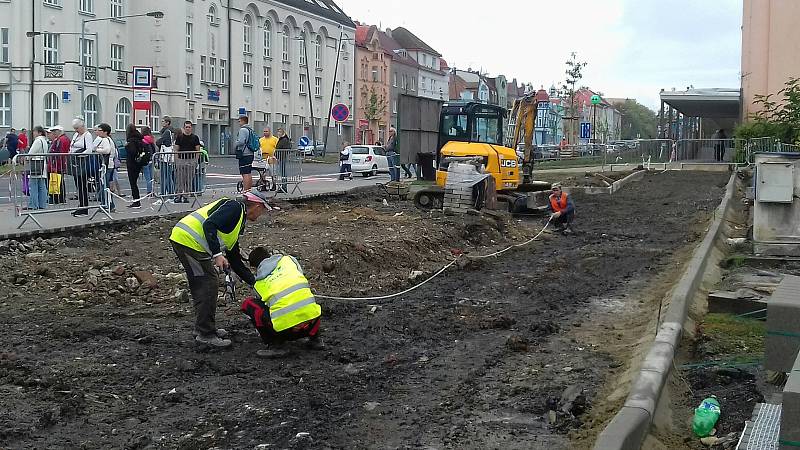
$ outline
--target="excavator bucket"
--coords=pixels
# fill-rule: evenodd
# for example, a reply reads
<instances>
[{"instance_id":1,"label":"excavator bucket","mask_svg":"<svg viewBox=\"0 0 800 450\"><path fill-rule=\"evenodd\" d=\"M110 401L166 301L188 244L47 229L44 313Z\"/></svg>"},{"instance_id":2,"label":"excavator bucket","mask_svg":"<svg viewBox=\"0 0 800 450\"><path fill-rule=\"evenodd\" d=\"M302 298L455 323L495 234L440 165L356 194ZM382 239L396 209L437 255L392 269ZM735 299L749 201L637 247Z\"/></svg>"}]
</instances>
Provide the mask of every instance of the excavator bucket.
<instances>
[{"instance_id":1,"label":"excavator bucket","mask_svg":"<svg viewBox=\"0 0 800 450\"><path fill-rule=\"evenodd\" d=\"M534 147L534 143L535 126L537 115L537 103L534 94L529 94L517 100L516 100L512 109L512 115L515 125L514 133L513 148L516 149L520 143L523 143L523 161L522 166L523 184L531 183L533 179Z\"/></svg>"}]
</instances>

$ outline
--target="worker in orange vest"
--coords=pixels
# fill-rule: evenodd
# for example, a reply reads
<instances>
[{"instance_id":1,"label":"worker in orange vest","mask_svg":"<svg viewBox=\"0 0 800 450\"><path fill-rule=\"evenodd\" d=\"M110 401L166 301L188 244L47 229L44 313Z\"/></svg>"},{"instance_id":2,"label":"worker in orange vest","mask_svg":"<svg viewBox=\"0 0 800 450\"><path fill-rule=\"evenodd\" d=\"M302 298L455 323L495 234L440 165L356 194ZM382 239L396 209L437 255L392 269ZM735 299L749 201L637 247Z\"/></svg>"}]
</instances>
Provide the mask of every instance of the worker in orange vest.
<instances>
[{"instance_id":1,"label":"worker in orange vest","mask_svg":"<svg viewBox=\"0 0 800 450\"><path fill-rule=\"evenodd\" d=\"M571 196L562 191L560 184L557 183L552 185L551 195L549 196L550 222L556 229L564 234L575 234L572 228L572 224L575 214L575 210Z\"/></svg>"}]
</instances>

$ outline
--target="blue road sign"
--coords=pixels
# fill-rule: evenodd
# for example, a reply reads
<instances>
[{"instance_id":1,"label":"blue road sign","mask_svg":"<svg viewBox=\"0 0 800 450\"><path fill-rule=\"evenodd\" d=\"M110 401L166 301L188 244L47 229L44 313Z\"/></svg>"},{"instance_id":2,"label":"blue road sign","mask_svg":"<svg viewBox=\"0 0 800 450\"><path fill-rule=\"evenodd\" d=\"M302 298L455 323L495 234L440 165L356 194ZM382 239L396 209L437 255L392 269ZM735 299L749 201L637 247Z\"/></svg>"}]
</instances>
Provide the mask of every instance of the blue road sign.
<instances>
[{"instance_id":1,"label":"blue road sign","mask_svg":"<svg viewBox=\"0 0 800 450\"><path fill-rule=\"evenodd\" d=\"M303 136L299 139L298 143L300 147L301 146L304 147L309 145L310 141L308 137L307 136Z\"/></svg>"},{"instance_id":2,"label":"blue road sign","mask_svg":"<svg viewBox=\"0 0 800 450\"><path fill-rule=\"evenodd\" d=\"M349 118L350 114L349 108L344 103L339 103L334 106L331 111L331 115L334 120L338 122L344 122Z\"/></svg>"},{"instance_id":3,"label":"blue road sign","mask_svg":"<svg viewBox=\"0 0 800 450\"><path fill-rule=\"evenodd\" d=\"M591 137L591 123L587 122L582 122L580 125L580 138L583 139L590 139Z\"/></svg>"}]
</instances>

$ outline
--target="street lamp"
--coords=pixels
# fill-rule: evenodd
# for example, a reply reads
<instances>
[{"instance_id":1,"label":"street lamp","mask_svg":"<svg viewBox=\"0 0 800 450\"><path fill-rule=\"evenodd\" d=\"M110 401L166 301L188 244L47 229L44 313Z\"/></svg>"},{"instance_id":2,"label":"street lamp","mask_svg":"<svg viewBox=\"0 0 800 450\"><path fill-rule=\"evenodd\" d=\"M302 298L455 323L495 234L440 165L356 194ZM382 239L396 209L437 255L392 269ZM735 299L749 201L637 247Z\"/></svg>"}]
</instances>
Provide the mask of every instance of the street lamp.
<instances>
[{"instance_id":1,"label":"street lamp","mask_svg":"<svg viewBox=\"0 0 800 450\"><path fill-rule=\"evenodd\" d=\"M292 39L295 40L300 41L303 47L303 53L305 62L306 74L307 75L306 82L307 93L309 101L310 114L311 118L312 149L312 154L316 153L316 134L314 118L313 101L310 86L310 77L309 66L310 62L307 53L307 43L306 43L305 36ZM324 150L323 155L324 157Z\"/></svg>"},{"instance_id":2,"label":"street lamp","mask_svg":"<svg viewBox=\"0 0 800 450\"><path fill-rule=\"evenodd\" d=\"M86 24L90 22L94 22L125 19L139 17L151 17L156 19L160 19L164 17L164 13L161 11L154 11L141 14L137 14L117 16L99 18L83 19L81 22L81 33L79 61L80 61L80 73L81 81L80 85L81 93L81 116L85 118L85 77L86 79L84 57L86 28ZM99 73L96 73L97 81L99 87ZM95 33L96 38L99 42L99 34Z\"/></svg>"},{"instance_id":3,"label":"street lamp","mask_svg":"<svg viewBox=\"0 0 800 450\"><path fill-rule=\"evenodd\" d=\"M334 71L331 91L330 102L328 110L326 126L324 130L323 157L327 154L327 145L331 119L331 112L333 105L333 101L335 93L335 89L338 73L338 69L342 43L344 41L350 41L355 39L349 37L345 38L343 36L343 29L340 25L340 36L336 43L337 51ZM351 101L351 107L353 106Z\"/></svg>"}]
</instances>

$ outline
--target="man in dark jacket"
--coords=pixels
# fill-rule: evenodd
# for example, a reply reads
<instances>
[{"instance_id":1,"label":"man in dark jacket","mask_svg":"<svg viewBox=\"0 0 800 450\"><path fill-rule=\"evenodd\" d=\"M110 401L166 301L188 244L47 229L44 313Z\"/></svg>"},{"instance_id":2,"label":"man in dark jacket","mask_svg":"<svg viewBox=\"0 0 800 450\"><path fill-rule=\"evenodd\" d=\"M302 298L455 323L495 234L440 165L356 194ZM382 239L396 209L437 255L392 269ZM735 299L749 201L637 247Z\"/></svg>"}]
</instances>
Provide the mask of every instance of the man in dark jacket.
<instances>
[{"instance_id":1,"label":"man in dark jacket","mask_svg":"<svg viewBox=\"0 0 800 450\"><path fill-rule=\"evenodd\" d=\"M6 138L6 145L9 151L9 158L12 160L17 153L19 142L19 138L14 128L11 128L9 133Z\"/></svg>"},{"instance_id":2,"label":"man in dark jacket","mask_svg":"<svg viewBox=\"0 0 800 450\"><path fill-rule=\"evenodd\" d=\"M292 148L291 140L290 139L283 128L278 128L276 134L278 137L278 142L276 146L276 153L275 155L278 161L278 169L281 179L279 190L281 192L287 193L287 160L290 156L290 152Z\"/></svg>"}]
</instances>

